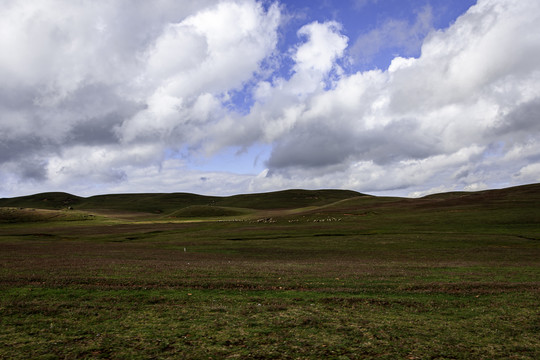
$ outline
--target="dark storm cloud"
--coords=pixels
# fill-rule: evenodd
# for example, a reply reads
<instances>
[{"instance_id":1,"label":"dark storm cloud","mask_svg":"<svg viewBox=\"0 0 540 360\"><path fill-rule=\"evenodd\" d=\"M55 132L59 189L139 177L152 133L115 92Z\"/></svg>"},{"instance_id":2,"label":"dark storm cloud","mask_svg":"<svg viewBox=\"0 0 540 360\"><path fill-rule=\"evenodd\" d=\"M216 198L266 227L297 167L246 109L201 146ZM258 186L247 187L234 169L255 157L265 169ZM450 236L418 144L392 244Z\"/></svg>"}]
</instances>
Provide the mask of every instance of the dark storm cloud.
<instances>
[{"instance_id":1,"label":"dark storm cloud","mask_svg":"<svg viewBox=\"0 0 540 360\"><path fill-rule=\"evenodd\" d=\"M436 139L425 136L421 131L419 122L411 119L405 119L393 122L381 128L356 132L351 131L348 127L331 128L324 125L299 127L295 128L293 132L278 141L266 165L272 170L294 167L314 168L340 164L344 165L350 160L370 160L379 165L384 165L406 159L422 159L442 153L438 147Z\"/></svg>"},{"instance_id":2,"label":"dark storm cloud","mask_svg":"<svg viewBox=\"0 0 540 360\"><path fill-rule=\"evenodd\" d=\"M415 120L407 119L393 122L379 129L365 132L361 134L360 141L361 146L358 149L359 158L363 160L372 160L377 164L384 165L407 159L423 159L440 154L441 150L438 146L436 139L428 136L421 131L419 122Z\"/></svg>"},{"instance_id":3,"label":"dark storm cloud","mask_svg":"<svg viewBox=\"0 0 540 360\"><path fill-rule=\"evenodd\" d=\"M38 159L33 160L25 159L18 163L18 167L14 170L20 174L21 178L26 179L37 181L42 181L47 179L47 164L45 161Z\"/></svg>"},{"instance_id":4,"label":"dark storm cloud","mask_svg":"<svg viewBox=\"0 0 540 360\"><path fill-rule=\"evenodd\" d=\"M111 113L98 118L90 118L82 120L74 125L67 136L66 145L103 145L116 143L119 141L115 131L115 126L119 126L126 117L118 113Z\"/></svg>"},{"instance_id":5,"label":"dark storm cloud","mask_svg":"<svg viewBox=\"0 0 540 360\"><path fill-rule=\"evenodd\" d=\"M129 119L142 110L146 108L146 104L130 101L118 95L115 88L97 84L92 84L79 89L71 96L59 106L60 109L80 118L74 124L66 137L66 143L72 145L97 145L114 144L119 142L117 132L117 128L125 121Z\"/></svg>"},{"instance_id":6,"label":"dark storm cloud","mask_svg":"<svg viewBox=\"0 0 540 360\"><path fill-rule=\"evenodd\" d=\"M338 133L330 129L321 128L320 131L313 131L316 129L311 128L307 129L298 129L293 133L287 136L276 144L266 165L271 169L275 169L299 166L302 167L321 167L344 162L346 159L354 150L356 139L345 134Z\"/></svg>"},{"instance_id":7,"label":"dark storm cloud","mask_svg":"<svg viewBox=\"0 0 540 360\"><path fill-rule=\"evenodd\" d=\"M22 88L12 88L4 87L0 85L0 108L1 114L8 110L15 110L24 109L33 106L35 100L38 95L38 89L26 87ZM5 114L2 121L9 121L9 119L5 118Z\"/></svg>"},{"instance_id":8,"label":"dark storm cloud","mask_svg":"<svg viewBox=\"0 0 540 360\"><path fill-rule=\"evenodd\" d=\"M506 115L497 123L495 125L493 129L493 134L500 136L505 135L510 135L518 133L527 136L537 136L540 132L540 98L536 98L519 105Z\"/></svg>"},{"instance_id":9,"label":"dark storm cloud","mask_svg":"<svg viewBox=\"0 0 540 360\"><path fill-rule=\"evenodd\" d=\"M53 145L35 135L26 135L28 136L13 138L2 138L0 141L0 164L10 161L20 161L28 157L33 157L40 154L49 153L54 147Z\"/></svg>"},{"instance_id":10,"label":"dark storm cloud","mask_svg":"<svg viewBox=\"0 0 540 360\"><path fill-rule=\"evenodd\" d=\"M63 150L71 146L95 146L115 144L119 142L115 130L124 121L145 107L116 95L115 89L104 85L92 84L80 88L66 96L52 108L39 103L40 90L21 89L11 93L3 89L0 93L0 105L2 109L1 119L7 124L12 121L11 126L0 127L0 131L3 135L0 139L0 164L8 162L20 164L13 167L22 179L42 180L46 178L46 170L49 157L61 154ZM50 131L48 127L57 128L58 132ZM106 178L120 178L116 175L110 176Z\"/></svg>"}]
</instances>

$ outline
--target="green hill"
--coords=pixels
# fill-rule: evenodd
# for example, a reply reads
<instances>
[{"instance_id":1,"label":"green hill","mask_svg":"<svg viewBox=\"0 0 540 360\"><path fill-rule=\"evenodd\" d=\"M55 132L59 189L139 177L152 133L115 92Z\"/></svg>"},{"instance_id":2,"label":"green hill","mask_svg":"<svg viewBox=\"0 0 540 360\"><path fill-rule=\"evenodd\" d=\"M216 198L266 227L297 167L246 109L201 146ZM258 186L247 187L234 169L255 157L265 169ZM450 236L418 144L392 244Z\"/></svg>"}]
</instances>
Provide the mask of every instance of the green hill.
<instances>
[{"instance_id":1,"label":"green hill","mask_svg":"<svg viewBox=\"0 0 540 360\"><path fill-rule=\"evenodd\" d=\"M0 224L13 223L47 222L68 221L77 221L92 220L96 218L92 215L74 211L45 209L25 208L15 207L0 207Z\"/></svg>"},{"instance_id":2,"label":"green hill","mask_svg":"<svg viewBox=\"0 0 540 360\"><path fill-rule=\"evenodd\" d=\"M231 208L218 206L200 205L192 205L183 208L172 213L167 216L173 218L190 218L194 217L199 218L223 217L236 216L240 216L248 214L250 210L242 210L238 208Z\"/></svg>"},{"instance_id":3,"label":"green hill","mask_svg":"<svg viewBox=\"0 0 540 360\"><path fill-rule=\"evenodd\" d=\"M85 199L81 202L77 208L84 210L114 210L151 213L160 214L166 214L193 205L207 205L215 201L220 198L187 193L174 193L168 194L162 193L148 194L117 194L93 196Z\"/></svg>"},{"instance_id":4,"label":"green hill","mask_svg":"<svg viewBox=\"0 0 540 360\"><path fill-rule=\"evenodd\" d=\"M329 204L333 202L362 195L356 192L344 190L288 190L275 192L238 195L226 197L206 196L188 193L175 193L119 194L101 195L85 198L63 193L45 193L6 199L0 199L0 207L16 207L50 209L59 209L71 207L80 210L112 210L130 212L138 212L160 214L171 214L185 208L193 206L217 206L221 207L264 210L273 209L290 209Z\"/></svg>"},{"instance_id":5,"label":"green hill","mask_svg":"<svg viewBox=\"0 0 540 360\"><path fill-rule=\"evenodd\" d=\"M536 228L540 222L540 183L503 189L469 192L455 192L430 195L422 198L377 197L346 190L288 190L264 193L235 195L226 197L208 196L186 193L113 194L93 196L85 198L59 192L38 194L0 200L0 208L4 208L0 222L17 222L17 217L22 222L70 218L76 214L66 215L64 210L71 209L86 213L102 214L106 217L138 220L197 218L203 219L249 215L253 218L281 218L290 220L302 217L316 221L331 217L345 217L352 221L359 221L369 216L370 220L389 230L397 227L415 230L435 226L442 230L453 231L458 228L477 227L505 232L523 224L530 228L530 234L537 234ZM29 208L61 211L56 214L28 212Z\"/></svg>"},{"instance_id":6,"label":"green hill","mask_svg":"<svg viewBox=\"0 0 540 360\"><path fill-rule=\"evenodd\" d=\"M21 207L28 208L51 209L59 209L77 206L84 200L84 198L61 192L48 192L33 195L11 198L6 198L0 199L0 207Z\"/></svg>"},{"instance_id":7,"label":"green hill","mask_svg":"<svg viewBox=\"0 0 540 360\"><path fill-rule=\"evenodd\" d=\"M363 195L357 192L346 190L300 190L294 189L281 191L265 193L237 195L220 199L219 201L216 201L216 205L232 207L246 208L262 210L279 209L290 209L301 208L311 206L320 206L329 204L338 201Z\"/></svg>"}]
</instances>

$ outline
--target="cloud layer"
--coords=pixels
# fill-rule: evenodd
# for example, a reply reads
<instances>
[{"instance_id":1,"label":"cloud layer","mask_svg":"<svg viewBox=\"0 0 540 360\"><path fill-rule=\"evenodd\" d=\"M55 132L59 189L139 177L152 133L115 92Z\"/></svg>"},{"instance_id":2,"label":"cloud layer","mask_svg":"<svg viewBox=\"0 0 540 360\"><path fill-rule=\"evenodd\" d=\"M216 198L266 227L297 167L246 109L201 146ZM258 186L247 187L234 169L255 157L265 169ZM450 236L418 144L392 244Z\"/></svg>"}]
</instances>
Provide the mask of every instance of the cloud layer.
<instances>
[{"instance_id":1,"label":"cloud layer","mask_svg":"<svg viewBox=\"0 0 540 360\"><path fill-rule=\"evenodd\" d=\"M540 181L540 62L540 3L534 0L481 0L446 29L430 30L430 11L425 8L411 28L402 23L384 23L376 32L349 40L338 21L310 22L297 30L298 43L285 49L280 48L280 37L286 6L245 0L182 2L162 1L159 7L141 2L62 2L51 0L38 2L8 1L0 15L0 92L0 193L6 196L48 190L61 190L84 194L127 191L191 191L208 194L224 194L291 188L348 188L366 192L392 192L413 195L455 189L477 189ZM262 174L196 171L188 165L190 156L212 156L226 149L246 150L258 146L270 148ZM422 37L420 54L417 58L395 57L388 69L354 71L358 55L371 56L377 35L395 47L411 37ZM396 27L411 30L400 38L390 37ZM277 71L290 63L289 72Z\"/></svg>"}]
</instances>

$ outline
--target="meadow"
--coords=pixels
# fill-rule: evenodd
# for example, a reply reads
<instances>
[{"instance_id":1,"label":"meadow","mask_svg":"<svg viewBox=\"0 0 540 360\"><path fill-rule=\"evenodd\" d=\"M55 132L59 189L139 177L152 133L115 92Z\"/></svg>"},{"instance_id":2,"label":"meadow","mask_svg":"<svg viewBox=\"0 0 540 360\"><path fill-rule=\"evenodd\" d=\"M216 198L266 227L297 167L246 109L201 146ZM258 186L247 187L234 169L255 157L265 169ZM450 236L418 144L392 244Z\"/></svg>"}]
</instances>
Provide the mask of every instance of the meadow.
<instances>
[{"instance_id":1,"label":"meadow","mask_svg":"<svg viewBox=\"0 0 540 360\"><path fill-rule=\"evenodd\" d=\"M332 190L309 191L297 190L227 197L212 197L190 194L120 194L84 198L62 193L50 193L0 200L0 359L229 359L539 359L540 351L540 183L512 188L469 193L443 193L419 199L376 197L350 191Z\"/></svg>"}]
</instances>

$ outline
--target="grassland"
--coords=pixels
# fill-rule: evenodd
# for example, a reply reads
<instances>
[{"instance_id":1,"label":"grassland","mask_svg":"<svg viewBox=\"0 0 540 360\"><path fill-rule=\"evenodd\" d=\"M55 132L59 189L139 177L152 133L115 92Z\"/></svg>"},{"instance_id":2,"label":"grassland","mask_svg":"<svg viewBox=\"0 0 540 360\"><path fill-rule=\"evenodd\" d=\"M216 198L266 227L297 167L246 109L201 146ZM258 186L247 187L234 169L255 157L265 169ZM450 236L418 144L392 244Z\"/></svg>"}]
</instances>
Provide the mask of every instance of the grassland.
<instances>
[{"instance_id":1,"label":"grassland","mask_svg":"<svg viewBox=\"0 0 540 360\"><path fill-rule=\"evenodd\" d=\"M0 200L0 359L118 358L123 359L227 359L540 359L540 184L513 188L473 193L439 194L420 199L384 198L343 191L290 191L229 197L208 197L190 194L126 194L82 198L60 192Z\"/></svg>"}]
</instances>

